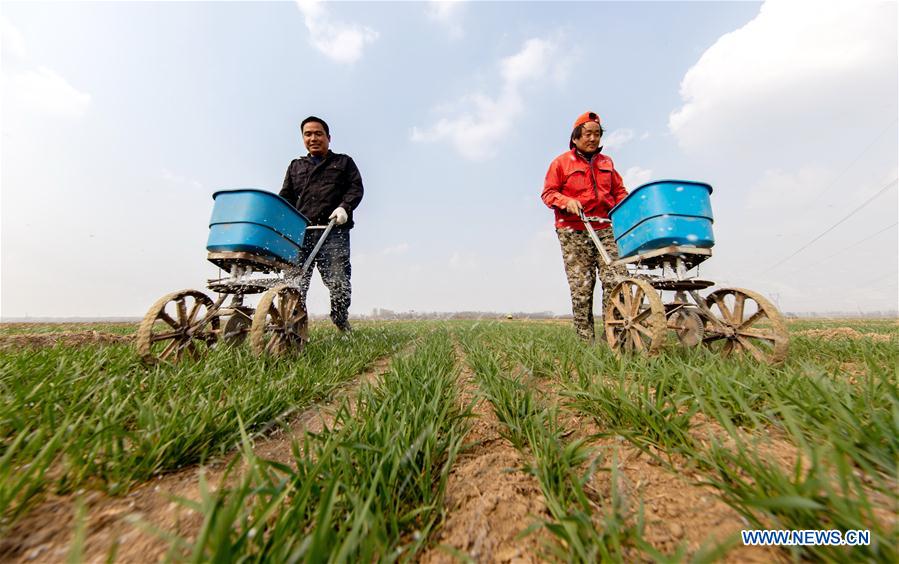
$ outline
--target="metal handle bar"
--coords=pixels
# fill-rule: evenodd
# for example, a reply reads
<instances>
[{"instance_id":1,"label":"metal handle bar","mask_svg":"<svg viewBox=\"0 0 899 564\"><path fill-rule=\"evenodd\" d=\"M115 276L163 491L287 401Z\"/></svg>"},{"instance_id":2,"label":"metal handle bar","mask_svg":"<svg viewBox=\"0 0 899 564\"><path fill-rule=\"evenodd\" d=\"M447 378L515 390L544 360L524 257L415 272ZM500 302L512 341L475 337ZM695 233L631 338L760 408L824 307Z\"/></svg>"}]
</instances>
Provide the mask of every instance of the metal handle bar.
<instances>
[{"instance_id":1,"label":"metal handle bar","mask_svg":"<svg viewBox=\"0 0 899 564\"><path fill-rule=\"evenodd\" d=\"M600 218L586 217L581 209L578 210L578 215L583 222L587 229L590 237L596 246L605 265L610 266L612 262L612 258L599 239L590 221L594 221L611 223L611 221L605 218Z\"/></svg>"},{"instance_id":2,"label":"metal handle bar","mask_svg":"<svg viewBox=\"0 0 899 564\"><path fill-rule=\"evenodd\" d=\"M299 279L303 277L332 229L336 224L336 218L331 220L327 226L307 226L306 229L324 229L324 231L301 268L299 274L295 277Z\"/></svg>"}]
</instances>

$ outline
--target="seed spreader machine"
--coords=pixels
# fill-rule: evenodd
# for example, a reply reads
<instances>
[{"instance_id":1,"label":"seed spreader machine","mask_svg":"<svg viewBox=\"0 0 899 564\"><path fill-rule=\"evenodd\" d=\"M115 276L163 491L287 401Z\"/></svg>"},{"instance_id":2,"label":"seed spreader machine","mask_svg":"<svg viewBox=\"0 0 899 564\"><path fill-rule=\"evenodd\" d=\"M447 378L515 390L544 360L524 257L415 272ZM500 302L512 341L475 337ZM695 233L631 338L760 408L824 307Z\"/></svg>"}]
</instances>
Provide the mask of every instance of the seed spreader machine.
<instances>
[{"instance_id":1,"label":"seed spreader machine","mask_svg":"<svg viewBox=\"0 0 899 564\"><path fill-rule=\"evenodd\" d=\"M714 282L697 278L688 272L711 257L714 243L710 197L712 186L703 183L675 180L665 180L645 184L635 189L610 212L610 219L581 216L604 264L613 267L622 267L608 305L603 313L606 339L613 350L655 353L664 346L670 330L684 346L706 346L723 355L739 352L749 353L760 362L778 363L784 360L788 351L789 335L782 315L770 301L756 292L739 288L719 288L702 297L700 291L715 286ZM620 258L614 260L597 235L592 223L610 223Z\"/></svg>"},{"instance_id":2,"label":"seed spreader machine","mask_svg":"<svg viewBox=\"0 0 899 564\"><path fill-rule=\"evenodd\" d=\"M335 224L334 219L326 226L310 226L308 220L280 196L263 190L241 189L216 192L207 244L207 259L227 274L220 278L208 280L207 288L219 295L215 302L202 291L190 289L173 292L160 298L145 315L138 329L136 343L139 354L148 362L165 361L175 362L186 356L196 357L218 343L239 344L248 337L253 351L258 354L282 355L291 352L301 352L308 338L308 317L300 292L300 281ZM298 262L305 233L313 229L324 229L316 245L301 267ZM256 309L243 303L246 296L261 293Z\"/></svg>"}]
</instances>

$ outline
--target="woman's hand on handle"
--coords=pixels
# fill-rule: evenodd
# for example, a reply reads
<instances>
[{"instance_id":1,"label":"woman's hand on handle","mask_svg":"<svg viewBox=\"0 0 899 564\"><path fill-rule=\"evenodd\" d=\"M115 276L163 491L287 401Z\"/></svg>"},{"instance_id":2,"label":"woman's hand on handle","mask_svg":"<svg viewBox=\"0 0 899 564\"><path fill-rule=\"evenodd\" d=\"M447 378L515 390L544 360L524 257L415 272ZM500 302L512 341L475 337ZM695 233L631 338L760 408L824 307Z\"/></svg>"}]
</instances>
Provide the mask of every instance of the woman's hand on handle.
<instances>
[{"instance_id":1,"label":"woman's hand on handle","mask_svg":"<svg viewBox=\"0 0 899 564\"><path fill-rule=\"evenodd\" d=\"M574 198L570 198L566 203L564 209L569 213L576 215L581 215L583 208L581 202Z\"/></svg>"}]
</instances>

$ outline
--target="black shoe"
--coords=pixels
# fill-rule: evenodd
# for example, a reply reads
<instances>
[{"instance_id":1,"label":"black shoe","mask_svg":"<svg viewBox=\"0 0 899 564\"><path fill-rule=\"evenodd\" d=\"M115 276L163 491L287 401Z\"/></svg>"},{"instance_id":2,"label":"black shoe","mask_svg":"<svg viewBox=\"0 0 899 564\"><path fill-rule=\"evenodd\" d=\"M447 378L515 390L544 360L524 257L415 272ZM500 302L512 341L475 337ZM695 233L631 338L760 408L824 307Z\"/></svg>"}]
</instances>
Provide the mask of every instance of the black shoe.
<instances>
[{"instance_id":1,"label":"black shoe","mask_svg":"<svg viewBox=\"0 0 899 564\"><path fill-rule=\"evenodd\" d=\"M348 321L344 323L339 325L337 325L337 329L342 333L344 334L348 334L352 332L352 328Z\"/></svg>"}]
</instances>

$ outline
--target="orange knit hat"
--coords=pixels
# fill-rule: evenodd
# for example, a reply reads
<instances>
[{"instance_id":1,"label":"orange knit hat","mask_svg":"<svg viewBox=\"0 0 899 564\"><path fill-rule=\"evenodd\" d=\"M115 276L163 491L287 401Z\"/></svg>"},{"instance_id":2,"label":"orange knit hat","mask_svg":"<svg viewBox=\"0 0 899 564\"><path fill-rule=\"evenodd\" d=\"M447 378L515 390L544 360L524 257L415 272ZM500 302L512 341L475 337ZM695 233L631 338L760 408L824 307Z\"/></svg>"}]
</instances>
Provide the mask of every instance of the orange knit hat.
<instances>
[{"instance_id":1,"label":"orange knit hat","mask_svg":"<svg viewBox=\"0 0 899 564\"><path fill-rule=\"evenodd\" d=\"M579 115L574 124L573 128L577 128L579 126L591 121L601 125L600 117L595 112L589 111Z\"/></svg>"}]
</instances>

